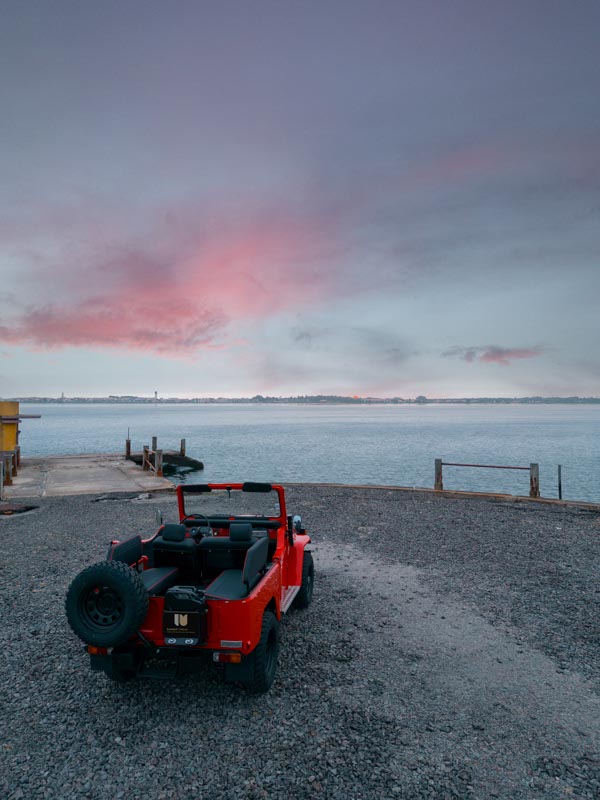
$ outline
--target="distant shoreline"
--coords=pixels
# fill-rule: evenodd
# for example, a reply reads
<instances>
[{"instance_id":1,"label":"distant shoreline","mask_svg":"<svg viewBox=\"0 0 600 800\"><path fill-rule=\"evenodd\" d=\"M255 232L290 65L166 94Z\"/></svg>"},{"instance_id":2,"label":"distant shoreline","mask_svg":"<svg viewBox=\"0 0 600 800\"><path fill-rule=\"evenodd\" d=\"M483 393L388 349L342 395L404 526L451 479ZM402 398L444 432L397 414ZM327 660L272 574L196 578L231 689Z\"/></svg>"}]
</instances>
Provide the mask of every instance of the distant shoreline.
<instances>
[{"instance_id":1,"label":"distant shoreline","mask_svg":"<svg viewBox=\"0 0 600 800\"><path fill-rule=\"evenodd\" d=\"M26 404L73 405L172 405L176 404L197 405L303 405L312 406L337 405L485 405L600 405L600 397L532 397L510 398L501 397L479 398L428 398L421 396L413 399L395 398L365 398L321 395L317 396L283 397L267 397L259 396L244 398L163 398L128 396L55 398L39 397L26 397L6 398Z\"/></svg>"}]
</instances>

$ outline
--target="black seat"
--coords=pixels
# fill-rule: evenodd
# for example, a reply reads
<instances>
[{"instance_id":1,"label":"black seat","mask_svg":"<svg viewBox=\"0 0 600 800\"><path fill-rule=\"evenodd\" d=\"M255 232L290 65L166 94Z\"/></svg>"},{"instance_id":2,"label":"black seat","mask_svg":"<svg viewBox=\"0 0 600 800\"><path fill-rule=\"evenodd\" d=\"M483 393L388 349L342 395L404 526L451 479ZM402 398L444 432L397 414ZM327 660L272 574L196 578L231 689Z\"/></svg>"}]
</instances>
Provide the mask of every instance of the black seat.
<instances>
[{"instance_id":1,"label":"black seat","mask_svg":"<svg viewBox=\"0 0 600 800\"><path fill-rule=\"evenodd\" d=\"M165 523L159 531L159 533L164 541L180 542L184 540L186 536L187 530L186 526L182 524Z\"/></svg>"},{"instance_id":2,"label":"black seat","mask_svg":"<svg viewBox=\"0 0 600 800\"><path fill-rule=\"evenodd\" d=\"M170 567L175 567L179 569L181 577L186 580L193 580L197 578L200 568L198 545L187 533L186 525L172 524L165 524L154 539L148 545L148 554L151 566L155 568Z\"/></svg>"},{"instance_id":3,"label":"black seat","mask_svg":"<svg viewBox=\"0 0 600 800\"><path fill-rule=\"evenodd\" d=\"M247 587L242 581L242 570L234 569L224 570L205 590L205 595L217 599L222 599L235 600L242 599L247 596Z\"/></svg>"},{"instance_id":4,"label":"black seat","mask_svg":"<svg viewBox=\"0 0 600 800\"><path fill-rule=\"evenodd\" d=\"M242 582L247 588L249 593L259 581L260 576L266 565L267 561L269 546L269 542L267 538L261 538L248 550L244 564L242 575Z\"/></svg>"},{"instance_id":5,"label":"black seat","mask_svg":"<svg viewBox=\"0 0 600 800\"><path fill-rule=\"evenodd\" d=\"M267 562L269 543L267 537L257 540L247 552L245 557L243 569L226 569L205 589L205 594L216 599L238 600L247 596L258 583Z\"/></svg>"},{"instance_id":6,"label":"black seat","mask_svg":"<svg viewBox=\"0 0 600 800\"><path fill-rule=\"evenodd\" d=\"M251 522L231 522L229 529L229 538L231 542L250 542L252 539L252 532L253 530Z\"/></svg>"},{"instance_id":7,"label":"black seat","mask_svg":"<svg viewBox=\"0 0 600 800\"><path fill-rule=\"evenodd\" d=\"M232 522L229 528L229 537L219 536L205 537L198 543L201 555L201 562L203 573L208 575L225 570L242 568L247 552L257 540L252 534L252 524L244 522Z\"/></svg>"},{"instance_id":8,"label":"black seat","mask_svg":"<svg viewBox=\"0 0 600 800\"><path fill-rule=\"evenodd\" d=\"M159 595L175 584L178 579L178 570L174 567L160 567L147 569L140 573L140 577L146 589L150 595Z\"/></svg>"},{"instance_id":9,"label":"black seat","mask_svg":"<svg viewBox=\"0 0 600 800\"><path fill-rule=\"evenodd\" d=\"M142 557L142 543L141 536L137 535L121 542L111 542L107 556L107 561L119 561L131 566L138 563Z\"/></svg>"}]
</instances>

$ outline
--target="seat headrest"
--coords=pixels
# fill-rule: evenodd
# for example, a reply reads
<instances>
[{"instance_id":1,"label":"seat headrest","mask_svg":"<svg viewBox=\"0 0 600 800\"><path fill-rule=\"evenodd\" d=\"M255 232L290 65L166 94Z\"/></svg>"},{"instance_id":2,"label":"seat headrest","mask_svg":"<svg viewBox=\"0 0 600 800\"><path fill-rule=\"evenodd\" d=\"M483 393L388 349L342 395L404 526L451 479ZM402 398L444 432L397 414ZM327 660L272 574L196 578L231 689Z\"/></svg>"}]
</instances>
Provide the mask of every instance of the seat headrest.
<instances>
[{"instance_id":1,"label":"seat headrest","mask_svg":"<svg viewBox=\"0 0 600 800\"><path fill-rule=\"evenodd\" d=\"M163 539L166 541L183 541L186 535L186 526L181 524L168 523L163 526L161 533Z\"/></svg>"},{"instance_id":2,"label":"seat headrest","mask_svg":"<svg viewBox=\"0 0 600 800\"><path fill-rule=\"evenodd\" d=\"M230 524L229 535L230 540L239 542L244 541L249 541L252 537L252 524L248 522L237 522Z\"/></svg>"}]
</instances>

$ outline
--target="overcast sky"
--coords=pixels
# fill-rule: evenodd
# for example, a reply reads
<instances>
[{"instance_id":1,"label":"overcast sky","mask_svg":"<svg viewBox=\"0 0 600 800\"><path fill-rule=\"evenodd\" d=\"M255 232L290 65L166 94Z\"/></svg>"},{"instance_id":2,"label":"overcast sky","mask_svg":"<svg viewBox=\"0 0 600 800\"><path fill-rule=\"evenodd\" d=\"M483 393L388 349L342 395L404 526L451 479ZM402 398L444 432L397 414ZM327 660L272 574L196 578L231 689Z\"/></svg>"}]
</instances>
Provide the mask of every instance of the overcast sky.
<instances>
[{"instance_id":1,"label":"overcast sky","mask_svg":"<svg viewBox=\"0 0 600 800\"><path fill-rule=\"evenodd\" d=\"M0 14L0 395L162 394L178 396L329 393L400 396L600 395L600 2L575 1L427 2L332 0L285 2L3 2Z\"/></svg>"}]
</instances>

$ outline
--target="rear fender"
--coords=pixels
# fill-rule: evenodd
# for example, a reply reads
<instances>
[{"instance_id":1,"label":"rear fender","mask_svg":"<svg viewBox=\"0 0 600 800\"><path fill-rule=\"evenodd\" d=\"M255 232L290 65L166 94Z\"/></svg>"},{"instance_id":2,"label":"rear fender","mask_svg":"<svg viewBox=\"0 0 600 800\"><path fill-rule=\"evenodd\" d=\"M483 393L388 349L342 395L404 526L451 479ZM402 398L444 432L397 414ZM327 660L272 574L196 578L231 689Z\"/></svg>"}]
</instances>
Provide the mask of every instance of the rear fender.
<instances>
[{"instance_id":1,"label":"rear fender","mask_svg":"<svg viewBox=\"0 0 600 800\"><path fill-rule=\"evenodd\" d=\"M287 557L288 561L286 572L287 577L286 586L300 586L302 582L302 570L304 559L304 553L312 549L310 536L306 534L295 534L294 541L294 546L289 549Z\"/></svg>"},{"instance_id":2,"label":"rear fender","mask_svg":"<svg viewBox=\"0 0 600 800\"><path fill-rule=\"evenodd\" d=\"M257 645L261 634L262 620L265 609L270 608L279 620L281 616L281 567L277 559L263 579L253 590L246 599L231 601L206 597L207 621L206 641L202 649L214 650L229 649L240 650L245 654L251 652ZM145 640L159 647L165 646L163 626L164 596L150 596L148 612L140 631ZM223 645L222 642L241 642L241 645Z\"/></svg>"},{"instance_id":3,"label":"rear fender","mask_svg":"<svg viewBox=\"0 0 600 800\"><path fill-rule=\"evenodd\" d=\"M238 650L245 654L252 652L260 639L263 616L266 608L272 609L278 619L281 615L280 604L280 572L278 564L274 564L261 582L246 599L232 601L207 598L209 632L206 648L215 650L228 649Z\"/></svg>"}]
</instances>

